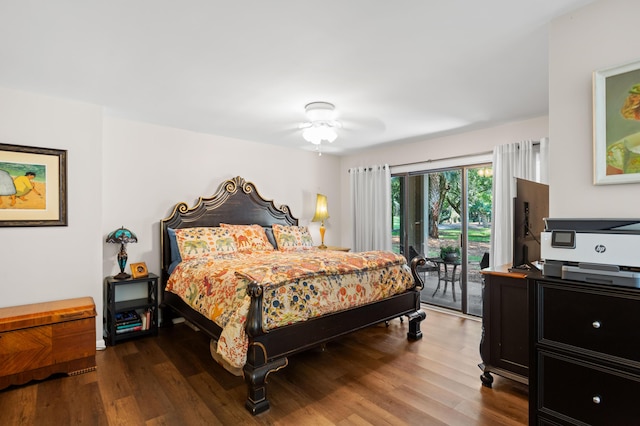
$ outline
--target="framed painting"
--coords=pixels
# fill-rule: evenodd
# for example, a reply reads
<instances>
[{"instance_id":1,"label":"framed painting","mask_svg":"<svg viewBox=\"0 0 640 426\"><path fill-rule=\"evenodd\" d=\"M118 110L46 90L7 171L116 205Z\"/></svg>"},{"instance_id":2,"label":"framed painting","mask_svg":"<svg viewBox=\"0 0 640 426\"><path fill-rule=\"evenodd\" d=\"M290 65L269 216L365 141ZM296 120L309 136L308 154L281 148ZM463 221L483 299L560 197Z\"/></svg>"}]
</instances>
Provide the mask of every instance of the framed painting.
<instances>
[{"instance_id":1,"label":"framed painting","mask_svg":"<svg viewBox=\"0 0 640 426\"><path fill-rule=\"evenodd\" d=\"M640 61L606 69L595 72L593 78L594 110L594 181L596 185L640 182Z\"/></svg>"},{"instance_id":2,"label":"framed painting","mask_svg":"<svg viewBox=\"0 0 640 426\"><path fill-rule=\"evenodd\" d=\"M4 227L25 226L67 226L67 151L60 150L14 145L0 144L0 226Z\"/></svg>"}]
</instances>

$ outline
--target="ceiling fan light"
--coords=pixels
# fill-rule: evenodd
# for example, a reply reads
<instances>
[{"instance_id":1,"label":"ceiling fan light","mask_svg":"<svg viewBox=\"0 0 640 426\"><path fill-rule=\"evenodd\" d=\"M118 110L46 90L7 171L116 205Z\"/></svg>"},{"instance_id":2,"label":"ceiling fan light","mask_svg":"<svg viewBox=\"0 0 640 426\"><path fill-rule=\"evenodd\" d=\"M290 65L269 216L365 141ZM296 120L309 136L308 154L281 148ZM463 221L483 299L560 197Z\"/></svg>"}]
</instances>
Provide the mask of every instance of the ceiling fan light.
<instances>
[{"instance_id":1,"label":"ceiling fan light","mask_svg":"<svg viewBox=\"0 0 640 426\"><path fill-rule=\"evenodd\" d=\"M337 134L333 128L329 127L325 127L326 130L324 135L323 138L323 139L328 141L330 143L334 142L337 138Z\"/></svg>"},{"instance_id":2,"label":"ceiling fan light","mask_svg":"<svg viewBox=\"0 0 640 426\"><path fill-rule=\"evenodd\" d=\"M304 129L303 133L303 137L306 141L316 145L318 145L322 142L320 136L315 127L312 126L305 129Z\"/></svg>"},{"instance_id":3,"label":"ceiling fan light","mask_svg":"<svg viewBox=\"0 0 640 426\"><path fill-rule=\"evenodd\" d=\"M331 127L324 124L316 124L308 128L303 131L303 138L307 141L314 144L318 145L323 141L332 142L336 140L337 136L335 130Z\"/></svg>"},{"instance_id":4,"label":"ceiling fan light","mask_svg":"<svg viewBox=\"0 0 640 426\"><path fill-rule=\"evenodd\" d=\"M316 145L316 149L321 156L320 147L323 141L331 143L337 139L337 134L335 128L341 128L341 124L334 120L333 114L334 110L334 105L326 102L313 102L305 106L305 111L307 116L310 121L306 123L302 123L299 128L303 129L303 137L306 141Z\"/></svg>"},{"instance_id":5,"label":"ceiling fan light","mask_svg":"<svg viewBox=\"0 0 640 426\"><path fill-rule=\"evenodd\" d=\"M305 105L305 111L308 118L311 122L322 121L329 121L334 119L334 105L330 103L324 102L313 102Z\"/></svg>"}]
</instances>

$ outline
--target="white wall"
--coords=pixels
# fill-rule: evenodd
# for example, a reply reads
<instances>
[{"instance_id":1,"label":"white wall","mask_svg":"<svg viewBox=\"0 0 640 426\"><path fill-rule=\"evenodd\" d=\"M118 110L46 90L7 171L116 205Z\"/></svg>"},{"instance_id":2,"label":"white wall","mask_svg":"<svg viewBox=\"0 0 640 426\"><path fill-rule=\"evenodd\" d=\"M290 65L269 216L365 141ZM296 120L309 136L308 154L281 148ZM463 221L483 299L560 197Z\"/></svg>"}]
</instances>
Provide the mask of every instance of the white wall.
<instances>
[{"instance_id":1,"label":"white wall","mask_svg":"<svg viewBox=\"0 0 640 426\"><path fill-rule=\"evenodd\" d=\"M44 227L0 227L0 307L87 296L93 297L100 315L102 296L101 194L101 155L102 109L98 106L0 88L0 139L2 143L67 150L68 226ZM99 317L97 321L100 332L97 336L101 339L102 322Z\"/></svg>"},{"instance_id":2,"label":"white wall","mask_svg":"<svg viewBox=\"0 0 640 426\"><path fill-rule=\"evenodd\" d=\"M285 148L137 122L106 116L104 121L103 180L104 187L102 231L104 235L123 225L137 234L138 243L126 246L130 262L145 262L150 272L160 274L159 221L169 215L176 203L185 201L190 207L194 205L198 197L213 195L223 180L239 176L255 184L262 197L274 201L276 205L287 204L301 225L308 225L315 242L319 244L319 224L309 223L315 208L316 193L321 192L328 196L331 217L327 223L326 243L337 245L340 234L339 207L339 159L331 155L318 156L312 152ZM116 264L117 246L104 243L103 275L112 275L119 270Z\"/></svg>"},{"instance_id":3,"label":"white wall","mask_svg":"<svg viewBox=\"0 0 640 426\"><path fill-rule=\"evenodd\" d=\"M550 107L549 111L550 143L550 217L640 217L640 183L593 186L592 73L597 70L639 60L640 56L637 40L639 34L637 21L640 14L640 3L636 0L601 0L553 21L550 27Z\"/></svg>"},{"instance_id":4,"label":"white wall","mask_svg":"<svg viewBox=\"0 0 640 426\"><path fill-rule=\"evenodd\" d=\"M544 118L514 123L490 129L399 146L384 147L341 158L343 234L342 246L351 244L348 168L383 163L400 164L459 155L467 155L492 149L494 145L546 136L550 136L550 217L640 217L640 183L593 186L593 142L592 73L597 70L639 60L640 53L634 40L637 35L637 18L640 14L640 3L636 0L601 0L554 20L550 25L549 44L549 62L550 100L547 132Z\"/></svg>"},{"instance_id":5,"label":"white wall","mask_svg":"<svg viewBox=\"0 0 640 426\"><path fill-rule=\"evenodd\" d=\"M464 156L493 151L494 146L530 139L537 140L548 135L548 120L546 116L511 123L501 126L423 141L398 145L390 145L368 150L351 156L342 157L340 167L342 194L342 239L341 246L352 246L352 231L350 201L350 191L348 169L354 167L381 164L391 164L393 173L393 166L460 156ZM466 164L461 158L459 165Z\"/></svg>"},{"instance_id":6,"label":"white wall","mask_svg":"<svg viewBox=\"0 0 640 426\"><path fill-rule=\"evenodd\" d=\"M194 206L198 198L213 195L223 180L239 176L254 184L262 196L278 205L287 204L301 225L308 225L315 241L319 244L318 224L309 223L315 208L316 192L323 192L331 199L338 200L339 184L336 178L339 160L330 154L319 157L311 152L272 146L105 116L104 120L103 169L102 242L109 232L123 225L138 235L138 243L127 245L128 263L145 262L149 271L160 275L160 234L159 221L169 215L176 203L185 202L190 206ZM104 253L101 274L107 276L120 272L115 259L119 248L112 244L102 243ZM123 290L123 298L129 298ZM339 229L339 223L333 228Z\"/></svg>"},{"instance_id":7,"label":"white wall","mask_svg":"<svg viewBox=\"0 0 640 426\"><path fill-rule=\"evenodd\" d=\"M167 216L177 202L184 201L191 205L201 196L211 196L224 179L240 176L255 184L261 195L277 204L287 204L300 223L309 226L315 240L319 243L318 224L310 224L317 192L325 193L339 211L339 159L331 155L318 156L312 152L288 149L124 120L103 115L103 109L98 106L0 88L0 142L5 143L68 150L68 209L69 225L65 227L0 227L0 307L87 296L93 297L98 313L96 324L97 345L102 345L103 278L119 271L116 264L117 246L103 242L109 232L123 225L137 233L140 243L128 245L129 262L146 262L150 272L160 273L159 220ZM334 212L328 223L327 243L337 245L340 232L339 214Z\"/></svg>"}]
</instances>

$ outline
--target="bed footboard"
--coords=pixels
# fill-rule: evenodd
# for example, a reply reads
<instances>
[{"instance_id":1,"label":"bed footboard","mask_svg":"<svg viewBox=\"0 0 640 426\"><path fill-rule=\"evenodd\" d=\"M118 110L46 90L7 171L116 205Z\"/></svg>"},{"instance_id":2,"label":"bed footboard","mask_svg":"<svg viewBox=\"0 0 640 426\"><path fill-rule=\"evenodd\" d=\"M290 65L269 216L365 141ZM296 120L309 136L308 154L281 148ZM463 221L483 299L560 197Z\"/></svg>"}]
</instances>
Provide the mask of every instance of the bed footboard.
<instances>
[{"instance_id":1,"label":"bed footboard","mask_svg":"<svg viewBox=\"0 0 640 426\"><path fill-rule=\"evenodd\" d=\"M266 384L268 375L288 366L288 356L323 344L329 341L357 330L403 316L407 316L409 320L409 329L406 336L410 340L418 340L422 338L420 324L427 316L420 308L420 292L423 282L414 269L426 262L423 258L417 258L410 263L416 286L411 289L383 300L321 317L264 332L262 328L262 304L263 290L261 285L256 282L248 283L247 294L252 298L247 318L246 329L249 340L247 361L243 369L244 376L248 389L248 395L245 405L248 411L255 415L270 409Z\"/></svg>"}]
</instances>

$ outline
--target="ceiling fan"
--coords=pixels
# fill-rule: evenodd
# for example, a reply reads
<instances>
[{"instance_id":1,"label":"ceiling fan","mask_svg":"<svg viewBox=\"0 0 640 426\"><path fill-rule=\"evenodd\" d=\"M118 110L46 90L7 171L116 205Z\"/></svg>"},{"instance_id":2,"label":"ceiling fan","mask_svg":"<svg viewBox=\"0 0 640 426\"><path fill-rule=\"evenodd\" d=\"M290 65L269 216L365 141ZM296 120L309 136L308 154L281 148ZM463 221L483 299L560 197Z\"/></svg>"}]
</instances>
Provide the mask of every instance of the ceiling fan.
<instances>
[{"instance_id":1,"label":"ceiling fan","mask_svg":"<svg viewBox=\"0 0 640 426\"><path fill-rule=\"evenodd\" d=\"M299 129L303 129L303 138L316 146L316 151L322 156L321 147L321 143L324 141L331 143L337 139L337 134L336 129L342 128L342 124L335 119L335 106L327 102L313 102L305 105L305 112L309 121L304 122L299 125Z\"/></svg>"}]
</instances>

